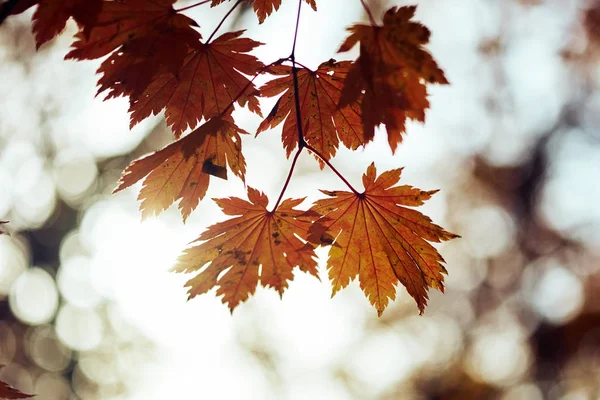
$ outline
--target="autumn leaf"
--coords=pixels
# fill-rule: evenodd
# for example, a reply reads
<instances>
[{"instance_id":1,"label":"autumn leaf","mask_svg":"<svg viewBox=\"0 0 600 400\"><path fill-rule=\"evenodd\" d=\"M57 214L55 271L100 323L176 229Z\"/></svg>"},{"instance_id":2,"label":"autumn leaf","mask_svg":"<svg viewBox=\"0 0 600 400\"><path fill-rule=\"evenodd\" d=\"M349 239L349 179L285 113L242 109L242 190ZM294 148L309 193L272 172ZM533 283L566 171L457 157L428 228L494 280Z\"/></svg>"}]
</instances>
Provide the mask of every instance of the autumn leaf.
<instances>
[{"instance_id":1,"label":"autumn leaf","mask_svg":"<svg viewBox=\"0 0 600 400\"><path fill-rule=\"evenodd\" d=\"M192 48L199 46L200 34L181 36L177 41L167 40L158 40L153 36L145 36L124 44L119 50L114 52L102 63L97 72L102 75L98 82L99 87L98 94L109 91L105 99L123 96L129 96L134 99L138 98L147 88L151 81L160 73L168 73L176 75L182 66L185 58Z\"/></svg>"},{"instance_id":2,"label":"autumn leaf","mask_svg":"<svg viewBox=\"0 0 600 400\"><path fill-rule=\"evenodd\" d=\"M245 54L262 44L251 39L238 37L245 31L228 32L213 41L189 52L186 56L183 65L177 74L166 71L154 77L148 86L138 98L130 98L131 127L151 115L159 113L164 107L167 123L178 138L188 127L193 129L202 118L208 119L219 115L229 108L231 103L235 101L241 106L248 104L249 110L262 116L257 96L258 91L245 75L255 75L262 71L265 65L252 55Z\"/></svg>"},{"instance_id":3,"label":"autumn leaf","mask_svg":"<svg viewBox=\"0 0 600 400\"><path fill-rule=\"evenodd\" d=\"M425 111L429 106L426 83L448 84L443 72L423 46L429 42L430 32L426 27L419 23L411 21L416 11L416 6L394 7L385 13L382 26L375 26L356 24L349 28L350 34L338 51L343 52L348 51L360 42L360 56L347 75L339 106L354 104L362 98L361 108L365 135L368 139L373 137L375 127L381 124L386 126L390 148L394 151L402 140L402 134L405 130L406 118L424 122L425 118Z\"/></svg>"},{"instance_id":4,"label":"autumn leaf","mask_svg":"<svg viewBox=\"0 0 600 400\"><path fill-rule=\"evenodd\" d=\"M0 381L0 399L21 399L33 397L33 395L29 395L22 392L14 388L13 388L6 383L2 381Z\"/></svg>"},{"instance_id":5,"label":"autumn leaf","mask_svg":"<svg viewBox=\"0 0 600 400\"><path fill-rule=\"evenodd\" d=\"M334 294L345 287L357 276L361 288L381 316L390 299L394 301L399 280L415 300L422 315L427 302L429 287L444 291L443 276L447 272L443 265L444 259L429 242L439 242L459 237L436 225L426 216L404 206L420 206L437 191L422 191L407 185L394 186L400 179L401 169L388 170L376 178L376 167L371 163L363 177L364 192L360 194L342 191L321 191L332 198L316 201L310 211L322 216L309 230L309 241L316 244L331 245L327 266Z\"/></svg>"},{"instance_id":6,"label":"autumn leaf","mask_svg":"<svg viewBox=\"0 0 600 400\"><path fill-rule=\"evenodd\" d=\"M351 61L337 62L333 59L322 63L316 71L312 71L306 68L302 68L297 71L298 91L300 102L300 112L302 123L302 131L305 141L327 159L333 158L341 140L346 147L354 150L365 143L360 114L360 107L357 103L337 109L344 81L351 66ZM291 66L278 66L272 68L270 72L276 74L285 76L274 79L268 82L260 88L260 95L266 97L272 97L283 93L272 110L259 126L257 134L266 130L271 129L284 122L282 139L288 158L298 144L298 131L296 111L294 83Z\"/></svg>"},{"instance_id":7,"label":"autumn leaf","mask_svg":"<svg viewBox=\"0 0 600 400\"><path fill-rule=\"evenodd\" d=\"M99 13L102 7L103 0L20 0L10 12L9 15L17 15L36 5L39 5L33 16L33 30L36 41L36 47L39 49L42 45L60 34L64 29L69 18L72 17L80 24L85 25L90 25L95 24Z\"/></svg>"},{"instance_id":8,"label":"autumn leaf","mask_svg":"<svg viewBox=\"0 0 600 400\"><path fill-rule=\"evenodd\" d=\"M253 5L253 8L258 18L260 24L262 24L266 18L266 17L270 16L273 12L278 10L281 4L282 0L246 0ZM316 12L317 9L315 0L305 0ZM213 7L224 2L226 0L213 0L211 4Z\"/></svg>"},{"instance_id":9,"label":"autumn leaf","mask_svg":"<svg viewBox=\"0 0 600 400\"><path fill-rule=\"evenodd\" d=\"M226 215L237 216L210 226L197 240L206 242L187 249L179 258L173 270L177 272L196 273L198 274L187 282L190 298L205 293L214 287L218 287L217 293L232 311L238 305L254 293L258 284L273 288L281 295L288 286L288 282L293 279L293 270L297 265L301 271L317 276L314 248L311 244L301 241L298 237L305 237L311 222L297 218L305 212L293 208L301 203L303 199L287 199L274 211L267 211L268 199L264 194L255 189L248 187L248 201L235 197L214 199Z\"/></svg>"},{"instance_id":10,"label":"autumn leaf","mask_svg":"<svg viewBox=\"0 0 600 400\"><path fill-rule=\"evenodd\" d=\"M101 58L124 45L141 38L150 37L163 43L171 41L190 41L199 35L192 27L198 26L192 19L175 11L172 6L176 0L129 0L125 1L103 1L101 10L94 25L87 31L81 31L76 36L77 40L72 44L73 49L66 55L65 59L75 59L80 60Z\"/></svg>"},{"instance_id":11,"label":"autumn leaf","mask_svg":"<svg viewBox=\"0 0 600 400\"><path fill-rule=\"evenodd\" d=\"M159 214L180 198L179 206L184 222L206 194L211 175L227 180L227 163L234 174L244 180L246 166L242 151L240 134L248 134L226 118L213 118L183 138L167 146L163 149L131 163L124 171L118 186L113 193L120 192L146 177L138 197L143 218Z\"/></svg>"}]
</instances>

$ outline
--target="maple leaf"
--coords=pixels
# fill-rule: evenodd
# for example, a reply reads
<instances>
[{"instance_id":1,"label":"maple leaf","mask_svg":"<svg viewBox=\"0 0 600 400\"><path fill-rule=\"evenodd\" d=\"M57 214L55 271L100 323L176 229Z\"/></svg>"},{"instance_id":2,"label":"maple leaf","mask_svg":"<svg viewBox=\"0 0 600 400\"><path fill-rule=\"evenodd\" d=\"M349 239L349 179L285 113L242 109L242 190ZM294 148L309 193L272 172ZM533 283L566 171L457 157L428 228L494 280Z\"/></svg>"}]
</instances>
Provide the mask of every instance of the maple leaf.
<instances>
[{"instance_id":1,"label":"maple leaf","mask_svg":"<svg viewBox=\"0 0 600 400\"><path fill-rule=\"evenodd\" d=\"M354 25L347 30L351 32L337 52L347 52L360 41L360 55L347 76L340 101L340 107L362 100L361 106L365 135L368 139L373 137L375 127L381 124L386 126L389 144L393 152L401 141L407 117L424 123L426 110L429 106L425 83L448 84L443 72L437 65L433 58L423 47L429 41L430 31L420 23L411 21L416 11L416 6L407 6L398 8L393 7L384 14L382 27L359 24Z\"/></svg>"},{"instance_id":2,"label":"maple leaf","mask_svg":"<svg viewBox=\"0 0 600 400\"><path fill-rule=\"evenodd\" d=\"M262 116L257 96L258 92L255 87L245 75L256 75L264 69L265 65L255 57L246 53L263 44L248 38L240 38L244 31L237 31L224 34L210 43L204 44L188 53L181 68L176 75L167 70L155 76L147 87L139 97L130 98L131 127L151 115L155 115L165 108L166 121L178 138L189 126L192 130L202 118L208 119L219 115L229 108L231 103L235 101L242 106L248 104L249 110Z\"/></svg>"},{"instance_id":3,"label":"maple leaf","mask_svg":"<svg viewBox=\"0 0 600 400\"><path fill-rule=\"evenodd\" d=\"M155 76L162 72L177 73L190 49L200 46L201 34L194 29L197 25L192 19L175 11L172 6L174 0L129 0L124 2L120 1L105 2L95 24L86 27L76 35L77 39L73 44L74 49L69 52L65 58L69 59L94 59L113 53L102 64L96 73L103 74L99 82L99 93L111 89L106 98L128 95L136 97L144 91Z\"/></svg>"},{"instance_id":4,"label":"maple leaf","mask_svg":"<svg viewBox=\"0 0 600 400\"><path fill-rule=\"evenodd\" d=\"M346 147L354 150L365 143L361 120L359 103L337 108L343 84L352 63L347 61L338 62L332 59L327 62L322 63L316 71L312 71L306 68L302 68L297 71L298 91L300 102L300 112L302 123L302 131L305 141L317 150L327 159L334 156L341 140ZM288 158L298 144L298 132L294 83L291 66L278 66L273 68L268 72L279 75L283 74L287 76L274 79L268 82L260 88L260 95L266 97L272 97L283 93L269 114L258 127L257 134L266 130L271 129L284 122L282 139Z\"/></svg>"},{"instance_id":5,"label":"maple leaf","mask_svg":"<svg viewBox=\"0 0 600 400\"><path fill-rule=\"evenodd\" d=\"M86 31L79 32L76 36L77 40L72 45L73 49L66 55L65 59L75 59L80 60L101 58L124 45L140 38L149 37L161 42L192 41L199 38L199 34L192 28L197 26L196 22L190 18L175 11L172 6L176 0L129 0L125 1L102 1L102 8L96 19L95 23Z\"/></svg>"},{"instance_id":6,"label":"maple leaf","mask_svg":"<svg viewBox=\"0 0 600 400\"><path fill-rule=\"evenodd\" d=\"M175 41L167 40L158 40L153 36L144 36L125 44L118 50L114 52L102 63L96 73L104 75L98 81L99 88L97 95L108 90L109 92L105 99L123 96L131 96L131 98L138 98L158 74L162 72L177 74L190 50L199 43L200 33L195 36L186 35Z\"/></svg>"},{"instance_id":7,"label":"maple leaf","mask_svg":"<svg viewBox=\"0 0 600 400\"><path fill-rule=\"evenodd\" d=\"M270 16L273 12L278 10L281 4L282 0L246 0L253 5L253 8L258 18L260 24L262 24L266 18L266 17ZM317 9L315 0L304 0L316 11ZM213 0L210 7L213 7L227 0Z\"/></svg>"},{"instance_id":8,"label":"maple leaf","mask_svg":"<svg viewBox=\"0 0 600 400\"><path fill-rule=\"evenodd\" d=\"M191 298L204 293L217 285L217 296L223 295L222 301L227 304L231 311L255 292L257 285L274 288L281 296L293 278L293 270L297 265L301 271L317 276L314 246L298 239L305 236L311 222L297 218L305 212L294 209L305 199L287 199L274 211L267 211L268 197L254 188L248 187L248 201L235 197L214 199L226 215L237 216L211 226L197 239L205 242L184 251L173 268L175 272L198 273L186 283Z\"/></svg>"},{"instance_id":9,"label":"maple leaf","mask_svg":"<svg viewBox=\"0 0 600 400\"><path fill-rule=\"evenodd\" d=\"M430 222L427 216L403 206L420 206L437 191L422 191L407 185L393 186L400 180L401 168L385 172L376 178L376 167L371 163L363 177L364 192L360 194L342 191L321 191L332 198L316 201L310 211L322 216L309 230L308 240L316 244L331 245L327 265L334 295L357 276L362 290L381 316L390 299L395 300L396 286L399 280L415 300L422 315L428 299L428 287L443 291L443 274L448 273L443 265L444 259L429 242L439 242L459 237Z\"/></svg>"},{"instance_id":10,"label":"maple leaf","mask_svg":"<svg viewBox=\"0 0 600 400\"><path fill-rule=\"evenodd\" d=\"M22 392L14 388L13 388L6 383L2 381L0 381L0 399L21 399L33 397L33 395L29 395Z\"/></svg>"},{"instance_id":11,"label":"maple leaf","mask_svg":"<svg viewBox=\"0 0 600 400\"><path fill-rule=\"evenodd\" d=\"M33 30L36 42L36 48L39 49L42 45L60 34L64 29L69 18L72 17L80 24L85 25L91 25L95 23L102 6L103 0L20 0L9 12L10 15L17 15L36 5L39 5L33 16Z\"/></svg>"},{"instance_id":12,"label":"maple leaf","mask_svg":"<svg viewBox=\"0 0 600 400\"><path fill-rule=\"evenodd\" d=\"M226 118L213 118L183 138L154 153L133 162L124 170L118 186L112 193L116 193L134 184L144 178L143 186L138 197L143 218L159 214L180 198L179 208L185 221L190 214L204 197L208 188L211 175L227 180L226 164L239 177L244 180L246 166L242 151L240 134L248 134Z\"/></svg>"}]
</instances>

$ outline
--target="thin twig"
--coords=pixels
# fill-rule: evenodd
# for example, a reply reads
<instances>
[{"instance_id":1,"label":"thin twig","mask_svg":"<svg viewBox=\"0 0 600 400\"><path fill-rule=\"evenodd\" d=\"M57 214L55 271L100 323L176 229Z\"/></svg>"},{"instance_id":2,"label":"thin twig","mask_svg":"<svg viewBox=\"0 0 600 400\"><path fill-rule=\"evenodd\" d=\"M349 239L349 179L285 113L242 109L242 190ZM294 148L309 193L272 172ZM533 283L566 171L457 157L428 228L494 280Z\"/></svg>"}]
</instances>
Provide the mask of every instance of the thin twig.
<instances>
[{"instance_id":1,"label":"thin twig","mask_svg":"<svg viewBox=\"0 0 600 400\"><path fill-rule=\"evenodd\" d=\"M299 24L300 16L301 12L302 0L299 0L297 15L296 22L294 37L292 50L290 58L293 58L295 54L296 45L298 33Z\"/></svg>"},{"instance_id":2,"label":"thin twig","mask_svg":"<svg viewBox=\"0 0 600 400\"><path fill-rule=\"evenodd\" d=\"M296 64L295 57L295 53L298 30L299 23L300 19L301 8L303 0L299 0L294 39L292 51L290 57L289 57L292 63L292 71L294 90L295 105L297 125L298 131L298 146L301 150L306 144L303 133L301 111L299 95L298 91L299 87Z\"/></svg>"},{"instance_id":3,"label":"thin twig","mask_svg":"<svg viewBox=\"0 0 600 400\"><path fill-rule=\"evenodd\" d=\"M234 5L227 13L220 22L211 34L206 42L207 43L209 43L213 37L226 20L237 7L237 6L241 4L243 0L238 0Z\"/></svg>"},{"instance_id":4,"label":"thin twig","mask_svg":"<svg viewBox=\"0 0 600 400\"><path fill-rule=\"evenodd\" d=\"M220 114L220 116L226 115L226 113L237 101L253 83L255 79L267 69L273 66L278 65L287 60L288 59L280 59L275 61L260 68L260 69L236 96Z\"/></svg>"},{"instance_id":5,"label":"thin twig","mask_svg":"<svg viewBox=\"0 0 600 400\"><path fill-rule=\"evenodd\" d=\"M275 212L277 209L289 184L296 165L298 159L303 149L303 147L299 147L297 150L292 162L288 175L275 205L272 211L270 212Z\"/></svg>"},{"instance_id":6,"label":"thin twig","mask_svg":"<svg viewBox=\"0 0 600 400\"><path fill-rule=\"evenodd\" d=\"M313 147L308 144L305 144L305 147L310 151L320 158L348 187L354 194L358 196L362 194L356 190L344 177L331 163L328 159L327 159L318 151Z\"/></svg>"},{"instance_id":7,"label":"thin twig","mask_svg":"<svg viewBox=\"0 0 600 400\"><path fill-rule=\"evenodd\" d=\"M372 26L377 26L377 23L376 23L371 11L367 4L366 4L364 0L360 0L369 18L370 22Z\"/></svg>"},{"instance_id":8,"label":"thin twig","mask_svg":"<svg viewBox=\"0 0 600 400\"><path fill-rule=\"evenodd\" d=\"M296 163L299 156L306 144L303 134L301 113L298 89L299 85L298 83L296 63L295 58L295 53L301 9L301 7L303 0L299 0L294 37L291 55L287 58L292 62L292 71L294 90L296 116L298 131L298 147L288 174L288 176L276 203L273 212L277 209L284 194L288 186L295 168Z\"/></svg>"},{"instance_id":9,"label":"thin twig","mask_svg":"<svg viewBox=\"0 0 600 400\"><path fill-rule=\"evenodd\" d=\"M184 11L188 10L201 5L211 2L213 0L205 0L197 3L193 4L189 6L184 7L180 9L175 9L174 11L178 13Z\"/></svg>"}]
</instances>

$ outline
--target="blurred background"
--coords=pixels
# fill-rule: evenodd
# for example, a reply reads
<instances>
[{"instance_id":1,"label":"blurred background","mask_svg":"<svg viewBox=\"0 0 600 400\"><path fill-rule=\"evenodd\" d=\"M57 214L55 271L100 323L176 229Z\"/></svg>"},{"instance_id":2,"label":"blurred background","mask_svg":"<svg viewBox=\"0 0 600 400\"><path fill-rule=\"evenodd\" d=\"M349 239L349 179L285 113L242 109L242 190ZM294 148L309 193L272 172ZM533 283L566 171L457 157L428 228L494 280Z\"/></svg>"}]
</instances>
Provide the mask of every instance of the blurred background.
<instances>
[{"instance_id":1,"label":"blurred background","mask_svg":"<svg viewBox=\"0 0 600 400\"><path fill-rule=\"evenodd\" d=\"M233 176L229 181L212 180L209 194L184 225L176 208L142 222L136 199L139 186L111 196L122 170L134 159L171 143L172 137L159 115L128 131L127 101L95 98L98 62L63 62L75 28L72 21L63 35L36 52L31 32L31 13L8 19L0 28L0 218L11 235L0 235L0 365L0 379L41 399L154 399L187 398L218 399L406 399L597 400L600 392L600 1L568 0L420 0L417 17L433 31L430 49L452 85L432 88L426 125L409 124L407 138L393 156L381 131L373 143L355 153L341 149L333 162L357 187L368 164L375 159L379 171L404 166L403 182L427 190L442 189L421 211L463 238L438 246L449 271L446 294L433 292L424 317L402 287L396 300L379 319L355 282L332 299L321 252L321 282L299 272L281 301L275 292L259 288L257 294L231 314L212 292L188 302L183 284L189 278L167 272L181 250L210 224L226 218L209 197L244 196L244 184ZM304 4L296 58L312 69L330 58L353 59L357 53L334 55L350 23L367 20L358 0L318 0L319 14ZM247 35L268 44L255 53L266 63L290 54L297 1L285 0L280 11L259 26L250 8L239 8L221 31L248 28ZM279 140L280 127L243 141L248 167L247 184L260 189L274 201L290 167ZM343 184L328 170L321 171L312 157L303 153L287 197L308 197L305 207L318 197L318 189L343 189ZM189 10L206 39L232 4L211 8L204 6ZM235 113L243 128L253 133L260 120L241 109ZM370 6L378 17L389 7L413 2L372 0ZM265 100L262 112L269 113L273 100ZM194 3L181 0L176 7Z\"/></svg>"}]
</instances>

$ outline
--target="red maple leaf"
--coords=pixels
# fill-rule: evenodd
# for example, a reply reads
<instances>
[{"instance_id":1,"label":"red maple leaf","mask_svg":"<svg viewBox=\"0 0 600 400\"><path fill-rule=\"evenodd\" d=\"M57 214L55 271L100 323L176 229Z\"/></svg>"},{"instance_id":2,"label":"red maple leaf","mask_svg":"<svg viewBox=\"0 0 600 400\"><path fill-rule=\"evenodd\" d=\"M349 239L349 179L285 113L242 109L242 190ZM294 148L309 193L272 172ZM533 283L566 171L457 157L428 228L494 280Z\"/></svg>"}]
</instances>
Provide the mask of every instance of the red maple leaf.
<instances>
[{"instance_id":1,"label":"red maple leaf","mask_svg":"<svg viewBox=\"0 0 600 400\"><path fill-rule=\"evenodd\" d=\"M115 51L102 63L96 73L103 75L98 82L99 87L98 94L108 90L109 92L105 99L122 96L130 96L137 99L147 88L151 81L160 73L169 73L176 75L183 64L185 58L191 48L199 47L200 33L181 36L179 40L165 40L164 35L160 38L153 36L144 36L124 44L119 50Z\"/></svg>"},{"instance_id":2,"label":"red maple leaf","mask_svg":"<svg viewBox=\"0 0 600 400\"><path fill-rule=\"evenodd\" d=\"M104 56L124 45L140 38L151 37L155 40L164 42L173 41L189 42L200 36L192 27L198 26L195 21L184 15L175 11L172 5L177 0L128 0L126 1L102 1L102 8L95 21L88 31L81 31L76 35L77 39L72 45L73 49L66 55L66 59L96 59Z\"/></svg>"},{"instance_id":3,"label":"red maple leaf","mask_svg":"<svg viewBox=\"0 0 600 400\"><path fill-rule=\"evenodd\" d=\"M386 12L383 19L383 26L376 26L357 24L347 29L352 33L341 46L339 52L346 52L360 42L360 56L347 76L340 101L340 107L356 103L362 99L361 108L365 135L368 139L373 137L375 127L381 124L386 126L390 148L394 151L402 140L402 134L405 130L405 123L407 118L425 122L425 111L429 106L425 83L448 84L443 72L423 46L429 42L430 31L422 24L411 21L417 6L398 7L394 7Z\"/></svg>"},{"instance_id":4,"label":"red maple leaf","mask_svg":"<svg viewBox=\"0 0 600 400\"><path fill-rule=\"evenodd\" d=\"M245 31L225 33L210 43L201 45L187 54L180 70L175 74L167 70L155 76L145 90L138 97L130 97L131 127L151 115L159 113L164 107L167 123L178 138L188 127L193 129L202 118L209 119L231 109L230 104L235 101L242 106L248 104L249 110L262 116L257 96L258 92L255 87L245 75L256 75L266 66L255 57L247 53L262 44L251 39L238 37Z\"/></svg>"},{"instance_id":5,"label":"red maple leaf","mask_svg":"<svg viewBox=\"0 0 600 400\"><path fill-rule=\"evenodd\" d=\"M22 0L17 2L14 8L10 11L9 15L14 15L19 14L36 5L39 5L33 16L33 30L36 41L36 46L38 49L45 43L52 39L63 31L69 18L72 17L80 24L86 26L90 26L96 23L97 18L103 4L103 0Z\"/></svg>"},{"instance_id":6,"label":"red maple leaf","mask_svg":"<svg viewBox=\"0 0 600 400\"><path fill-rule=\"evenodd\" d=\"M443 274L448 273L443 265L444 259L429 242L439 242L459 237L430 222L428 217L405 206L420 206L437 191L424 191L408 186L394 186L400 179L401 169L388 170L377 177L375 165L371 163L363 177L364 192L359 194L345 191L321 191L332 198L316 201L310 211L322 216L310 229L308 240L316 244L331 245L327 266L334 294L345 287L357 276L362 289L380 316L396 292L396 286L399 280L418 304L419 311L423 313L428 297L427 291L429 287L443 291Z\"/></svg>"},{"instance_id":7,"label":"red maple leaf","mask_svg":"<svg viewBox=\"0 0 600 400\"><path fill-rule=\"evenodd\" d=\"M260 24L262 24L266 18L274 12L278 10L281 4L282 0L246 0L253 5L253 8L258 18ZM316 12L317 9L315 0L305 0ZM224 2L226 0L213 0L210 6L215 6Z\"/></svg>"},{"instance_id":8,"label":"red maple leaf","mask_svg":"<svg viewBox=\"0 0 600 400\"><path fill-rule=\"evenodd\" d=\"M197 240L206 242L187 249L179 258L173 271L198 274L187 282L190 299L218 286L217 295L223 295L223 302L229 305L230 311L253 294L259 282L266 287L272 287L282 295L293 276L293 270L297 265L300 270L317 277L317 273L314 248L311 244L301 241L298 237L304 237L311 223L297 218L305 212L294 208L301 203L304 199L290 199L283 201L275 211L267 211L268 199L264 194L255 189L248 187L248 201L235 197L219 199L214 199L226 215L237 216L211 226Z\"/></svg>"},{"instance_id":9,"label":"red maple leaf","mask_svg":"<svg viewBox=\"0 0 600 400\"><path fill-rule=\"evenodd\" d=\"M366 143L361 122L360 107L358 103L338 108L343 83L351 66L351 61L337 62L333 59L327 62L322 63L316 71L312 71L306 68L302 68L297 71L298 91L300 102L300 112L302 123L302 133L306 142L317 150L323 156L328 159L334 156L341 140L344 145L353 150ZM258 127L257 134L266 130L271 129L284 122L282 139L288 158L298 144L298 132L294 83L291 66L279 66L271 68L270 73L286 75L270 81L260 88L260 95L266 97L272 97L283 93L269 114Z\"/></svg>"},{"instance_id":10,"label":"red maple leaf","mask_svg":"<svg viewBox=\"0 0 600 400\"><path fill-rule=\"evenodd\" d=\"M0 381L0 399L23 399L33 397L33 395L29 395L22 392L14 388L13 388L6 383L2 381Z\"/></svg>"},{"instance_id":11,"label":"red maple leaf","mask_svg":"<svg viewBox=\"0 0 600 400\"><path fill-rule=\"evenodd\" d=\"M248 134L229 120L218 118L213 118L183 138L152 154L131 163L124 171L118 186L113 193L119 192L146 177L138 197L143 218L158 214L168 208L171 204L180 199L179 208L185 221L205 195L209 185L211 175L227 180L227 163L234 174L244 180L246 163L242 154L240 134Z\"/></svg>"},{"instance_id":12,"label":"red maple leaf","mask_svg":"<svg viewBox=\"0 0 600 400\"><path fill-rule=\"evenodd\" d=\"M99 82L99 93L110 89L107 98L125 95L136 96L143 92L154 77L161 72L177 73L190 49L200 47L201 34L192 28L198 25L191 19L175 11L172 6L175 0L130 0L103 2L101 11L93 24L88 25L76 35L77 40L71 45L75 48L67 54L66 59L94 59L113 53L102 64L97 72L103 75Z\"/></svg>"}]
</instances>

